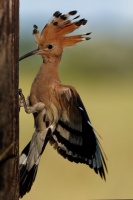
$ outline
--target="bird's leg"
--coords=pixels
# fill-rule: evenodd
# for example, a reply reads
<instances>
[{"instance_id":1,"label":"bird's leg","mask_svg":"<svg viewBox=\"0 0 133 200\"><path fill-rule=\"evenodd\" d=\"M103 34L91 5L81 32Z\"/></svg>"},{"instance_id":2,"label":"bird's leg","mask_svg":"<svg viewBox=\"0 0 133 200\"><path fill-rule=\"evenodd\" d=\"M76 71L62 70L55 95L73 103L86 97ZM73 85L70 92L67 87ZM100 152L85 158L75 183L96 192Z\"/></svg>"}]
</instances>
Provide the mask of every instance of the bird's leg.
<instances>
[{"instance_id":1,"label":"bird's leg","mask_svg":"<svg viewBox=\"0 0 133 200\"><path fill-rule=\"evenodd\" d=\"M19 89L19 93L20 97L19 102L19 107L24 107L26 113L30 114L31 113L39 112L43 110L45 106L45 104L41 102L39 102L32 106L30 106L29 100L29 96L25 101L25 98L22 92L22 89Z\"/></svg>"}]
</instances>

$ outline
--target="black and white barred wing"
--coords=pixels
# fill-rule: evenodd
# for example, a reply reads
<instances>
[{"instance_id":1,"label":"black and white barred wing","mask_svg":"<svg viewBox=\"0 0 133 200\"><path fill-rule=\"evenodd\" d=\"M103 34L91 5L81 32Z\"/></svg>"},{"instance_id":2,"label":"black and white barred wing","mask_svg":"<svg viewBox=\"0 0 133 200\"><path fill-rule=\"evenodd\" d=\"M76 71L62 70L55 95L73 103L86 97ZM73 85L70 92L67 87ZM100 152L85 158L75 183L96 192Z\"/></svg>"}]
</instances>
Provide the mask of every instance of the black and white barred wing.
<instances>
[{"instance_id":1,"label":"black and white barred wing","mask_svg":"<svg viewBox=\"0 0 133 200\"><path fill-rule=\"evenodd\" d=\"M105 169L107 172L107 169L103 153L100 145L95 133L94 128L93 128L84 106L79 96L73 87L67 87L60 90L60 99L62 114L58 122L58 124L52 138L51 138L50 142L58 152L60 154L65 158L66 158L70 161L78 163L83 163L88 165L95 170L95 172L100 174L101 177L105 179Z\"/></svg>"}]
</instances>

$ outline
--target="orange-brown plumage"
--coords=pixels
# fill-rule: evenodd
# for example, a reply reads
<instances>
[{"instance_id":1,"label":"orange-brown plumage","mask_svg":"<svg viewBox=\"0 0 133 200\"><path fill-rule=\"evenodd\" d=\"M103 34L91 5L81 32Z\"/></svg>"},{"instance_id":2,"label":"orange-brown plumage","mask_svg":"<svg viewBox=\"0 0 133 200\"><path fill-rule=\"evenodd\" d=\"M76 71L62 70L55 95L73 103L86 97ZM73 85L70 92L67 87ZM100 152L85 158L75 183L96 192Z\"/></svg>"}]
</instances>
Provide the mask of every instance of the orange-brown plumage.
<instances>
[{"instance_id":1,"label":"orange-brown plumage","mask_svg":"<svg viewBox=\"0 0 133 200\"><path fill-rule=\"evenodd\" d=\"M58 67L61 60L63 49L66 47L72 46L79 42L90 39L90 33L74 35L67 35L77 29L81 26L86 24L87 20L83 19L77 20L79 16L75 17L74 19L70 20L71 15L76 15L77 11L71 11L67 14L63 15L58 11L53 14L54 17L51 22L46 25L40 34L36 25L34 25L33 33L38 47L37 49L21 57L20 60L32 55L41 55L43 59L43 62L32 84L28 104L25 108L26 112L33 113L35 122L35 131L31 140L22 152L20 159L20 198L27 192L29 192L36 176L37 170L41 156L48 142L65 158L76 163L83 163L88 165L103 178L105 179L105 171L107 171L104 155L98 140L94 129L79 95L73 86L65 85L61 83L58 73Z\"/></svg>"},{"instance_id":2,"label":"orange-brown plumage","mask_svg":"<svg viewBox=\"0 0 133 200\"><path fill-rule=\"evenodd\" d=\"M73 22L73 21L69 20L69 18L72 14L76 14L76 11L74 11L71 15L71 12L65 15L60 15L62 14L58 11L54 13L54 19L51 20L50 23L46 24L46 25L40 34L36 26L33 31L35 38L36 41L40 49L42 49L42 47L46 41L58 41L58 44L59 42L61 48L64 48L68 46L72 46L79 42L91 38L87 38L86 35L76 35L72 37L67 35L68 34L79 28L81 25L85 25L87 21L88 20L83 19L77 20Z\"/></svg>"}]
</instances>

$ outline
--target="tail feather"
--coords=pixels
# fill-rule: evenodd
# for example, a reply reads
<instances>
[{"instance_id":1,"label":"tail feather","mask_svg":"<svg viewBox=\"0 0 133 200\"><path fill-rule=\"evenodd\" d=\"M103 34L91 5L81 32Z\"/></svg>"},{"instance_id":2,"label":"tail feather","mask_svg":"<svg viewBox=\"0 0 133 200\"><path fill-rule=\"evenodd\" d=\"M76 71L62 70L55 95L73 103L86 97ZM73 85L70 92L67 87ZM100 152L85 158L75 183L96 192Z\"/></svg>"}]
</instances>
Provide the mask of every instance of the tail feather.
<instances>
[{"instance_id":1,"label":"tail feather","mask_svg":"<svg viewBox=\"0 0 133 200\"><path fill-rule=\"evenodd\" d=\"M30 148L30 146L31 140L23 150L19 158L19 164L20 166L25 165L25 164L27 160L28 153Z\"/></svg>"},{"instance_id":2,"label":"tail feather","mask_svg":"<svg viewBox=\"0 0 133 200\"><path fill-rule=\"evenodd\" d=\"M30 191L31 188L37 174L38 167L39 166L35 164L31 169L30 171L27 171L26 166L22 165L24 166L21 166L20 179L20 185L19 196L22 198L26 193Z\"/></svg>"},{"instance_id":3,"label":"tail feather","mask_svg":"<svg viewBox=\"0 0 133 200\"><path fill-rule=\"evenodd\" d=\"M36 176L39 163L40 159L40 157L38 158L36 162L28 172L27 167L27 165L28 155L30 147L31 142L30 141L26 147L25 147L20 156L19 162L20 166L20 181L19 185L20 183L19 190L19 196L22 198L26 193L30 191L31 188Z\"/></svg>"},{"instance_id":4,"label":"tail feather","mask_svg":"<svg viewBox=\"0 0 133 200\"><path fill-rule=\"evenodd\" d=\"M35 131L33 135L32 139L24 149L21 154L20 157L19 165L20 167L20 194L19 194L21 198L28 192L29 192L36 177L39 163L40 161L41 156L50 138L52 132L50 127L46 129L46 132L39 132Z\"/></svg>"}]
</instances>

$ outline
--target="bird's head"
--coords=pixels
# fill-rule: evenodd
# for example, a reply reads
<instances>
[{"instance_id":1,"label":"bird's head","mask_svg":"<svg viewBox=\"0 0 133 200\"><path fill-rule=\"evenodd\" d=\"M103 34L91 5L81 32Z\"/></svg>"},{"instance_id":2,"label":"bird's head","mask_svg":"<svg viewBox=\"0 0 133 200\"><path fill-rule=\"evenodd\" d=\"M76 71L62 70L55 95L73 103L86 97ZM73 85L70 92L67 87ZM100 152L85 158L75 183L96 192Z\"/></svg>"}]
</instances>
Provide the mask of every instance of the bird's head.
<instances>
[{"instance_id":1,"label":"bird's head","mask_svg":"<svg viewBox=\"0 0 133 200\"><path fill-rule=\"evenodd\" d=\"M67 14L63 14L58 11L56 11L53 15L53 19L48 23L46 24L41 33L39 33L38 28L36 25L34 25L33 34L35 38L36 44L37 42L38 47L37 49L30 52L19 58L21 59L18 60L21 60L32 55L41 55L45 61L50 58L55 57L61 57L63 50L66 47L74 46L76 43L90 39L91 38L87 36L91 34L91 33L82 34L76 35L67 35L77 29L83 25L87 24L87 20L85 19L76 20L80 17L79 15L70 20L70 17L76 14L78 12L76 11L71 11Z\"/></svg>"}]
</instances>

